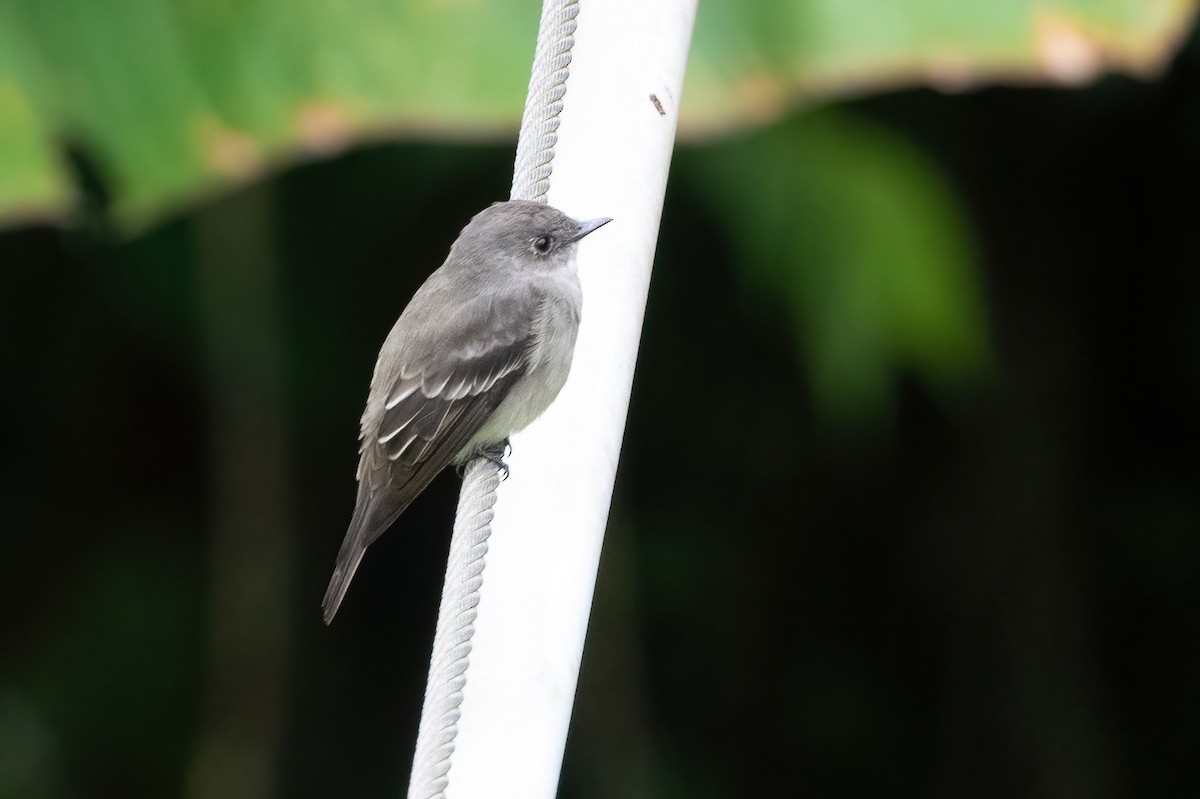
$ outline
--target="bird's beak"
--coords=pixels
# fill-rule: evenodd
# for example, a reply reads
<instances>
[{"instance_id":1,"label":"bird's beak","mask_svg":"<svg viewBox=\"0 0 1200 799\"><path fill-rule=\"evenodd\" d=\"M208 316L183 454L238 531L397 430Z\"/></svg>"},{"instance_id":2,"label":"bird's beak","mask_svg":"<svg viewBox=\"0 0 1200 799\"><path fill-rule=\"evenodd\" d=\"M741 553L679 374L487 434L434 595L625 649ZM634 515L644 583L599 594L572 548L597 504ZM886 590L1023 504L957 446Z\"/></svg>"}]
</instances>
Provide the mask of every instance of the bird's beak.
<instances>
[{"instance_id":1,"label":"bird's beak","mask_svg":"<svg viewBox=\"0 0 1200 799\"><path fill-rule=\"evenodd\" d=\"M578 222L579 229L576 235L569 240L572 241L577 241L613 220L610 218L598 218L594 219L584 220Z\"/></svg>"}]
</instances>

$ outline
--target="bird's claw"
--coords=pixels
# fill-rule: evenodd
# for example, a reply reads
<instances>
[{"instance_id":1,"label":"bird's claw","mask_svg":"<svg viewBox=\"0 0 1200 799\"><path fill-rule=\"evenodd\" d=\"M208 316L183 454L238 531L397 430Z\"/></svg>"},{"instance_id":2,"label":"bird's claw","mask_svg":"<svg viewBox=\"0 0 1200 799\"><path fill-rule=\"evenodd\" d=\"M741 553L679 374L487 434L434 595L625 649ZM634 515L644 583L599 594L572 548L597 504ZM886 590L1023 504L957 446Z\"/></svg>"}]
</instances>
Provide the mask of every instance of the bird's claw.
<instances>
[{"instance_id":1,"label":"bird's claw","mask_svg":"<svg viewBox=\"0 0 1200 799\"><path fill-rule=\"evenodd\" d=\"M492 445L478 447L475 451L473 458L483 458L493 464L501 473L501 480L508 480L510 469L504 460L511 452L511 444L505 439Z\"/></svg>"}]
</instances>

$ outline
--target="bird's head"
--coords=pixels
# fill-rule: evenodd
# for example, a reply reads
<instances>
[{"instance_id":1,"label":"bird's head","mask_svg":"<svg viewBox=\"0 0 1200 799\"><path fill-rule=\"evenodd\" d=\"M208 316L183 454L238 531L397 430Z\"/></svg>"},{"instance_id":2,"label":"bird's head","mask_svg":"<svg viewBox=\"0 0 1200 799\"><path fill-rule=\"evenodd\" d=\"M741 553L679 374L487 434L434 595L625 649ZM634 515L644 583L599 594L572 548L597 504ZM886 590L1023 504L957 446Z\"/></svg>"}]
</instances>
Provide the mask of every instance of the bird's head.
<instances>
[{"instance_id":1,"label":"bird's head","mask_svg":"<svg viewBox=\"0 0 1200 799\"><path fill-rule=\"evenodd\" d=\"M577 220L546 204L529 201L508 201L495 203L475 216L463 230L453 248L454 254L472 263L485 263L497 258L514 261L523 269L548 270L570 267L577 243L583 238L609 222L609 218Z\"/></svg>"}]
</instances>

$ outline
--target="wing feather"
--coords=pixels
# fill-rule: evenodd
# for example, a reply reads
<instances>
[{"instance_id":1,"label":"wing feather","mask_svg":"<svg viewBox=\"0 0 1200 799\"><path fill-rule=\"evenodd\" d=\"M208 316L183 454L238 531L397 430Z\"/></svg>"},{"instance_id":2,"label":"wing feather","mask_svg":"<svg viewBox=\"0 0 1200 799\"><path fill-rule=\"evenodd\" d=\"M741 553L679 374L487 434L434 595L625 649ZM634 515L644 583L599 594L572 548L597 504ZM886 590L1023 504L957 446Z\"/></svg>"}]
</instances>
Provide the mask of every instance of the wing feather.
<instances>
[{"instance_id":1,"label":"wing feather","mask_svg":"<svg viewBox=\"0 0 1200 799\"><path fill-rule=\"evenodd\" d=\"M366 548L376 540L444 467L451 463L481 428L526 371L535 334L533 321L540 298L526 293L501 299L481 293L450 319L443 319L438 326L407 321L414 306L435 301L418 293L384 344L362 421L358 495L353 518L345 536L323 605L327 623L336 612Z\"/></svg>"}]
</instances>

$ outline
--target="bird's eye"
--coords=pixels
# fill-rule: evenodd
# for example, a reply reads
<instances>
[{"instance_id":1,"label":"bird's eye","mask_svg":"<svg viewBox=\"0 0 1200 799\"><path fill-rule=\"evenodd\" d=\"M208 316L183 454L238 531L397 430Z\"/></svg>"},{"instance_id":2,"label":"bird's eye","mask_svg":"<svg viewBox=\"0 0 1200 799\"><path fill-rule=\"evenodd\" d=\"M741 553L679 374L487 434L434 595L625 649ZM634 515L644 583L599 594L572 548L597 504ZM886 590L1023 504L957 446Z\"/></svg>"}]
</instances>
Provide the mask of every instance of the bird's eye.
<instances>
[{"instance_id":1,"label":"bird's eye","mask_svg":"<svg viewBox=\"0 0 1200 799\"><path fill-rule=\"evenodd\" d=\"M540 253L545 254L550 250L554 240L548 236L541 236L533 241L532 245L533 249Z\"/></svg>"}]
</instances>

